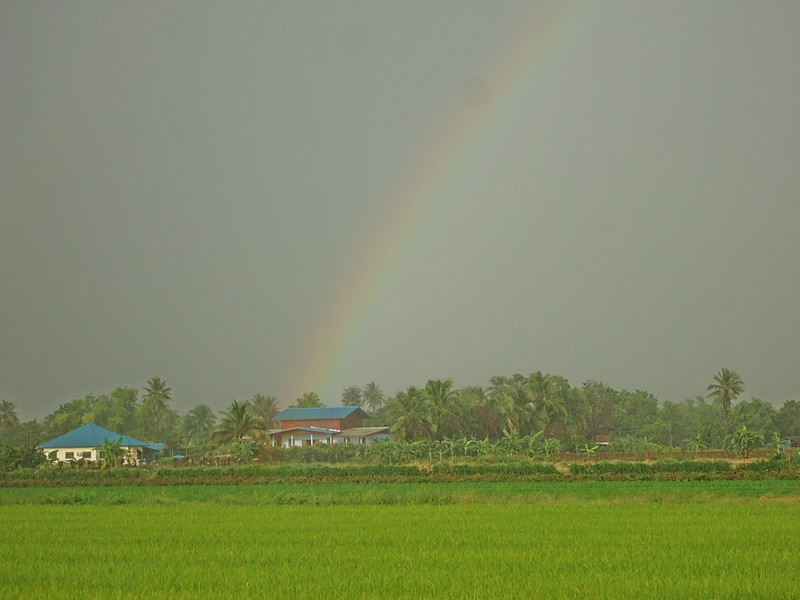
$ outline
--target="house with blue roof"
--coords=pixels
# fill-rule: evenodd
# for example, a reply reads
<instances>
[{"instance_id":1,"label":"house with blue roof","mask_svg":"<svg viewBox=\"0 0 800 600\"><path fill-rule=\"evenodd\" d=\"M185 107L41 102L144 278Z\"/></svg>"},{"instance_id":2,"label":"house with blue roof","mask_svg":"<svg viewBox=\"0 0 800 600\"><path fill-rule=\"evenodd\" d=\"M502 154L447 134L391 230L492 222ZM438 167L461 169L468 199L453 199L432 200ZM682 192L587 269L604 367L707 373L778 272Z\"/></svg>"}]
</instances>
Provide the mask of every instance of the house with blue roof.
<instances>
[{"instance_id":1,"label":"house with blue roof","mask_svg":"<svg viewBox=\"0 0 800 600\"><path fill-rule=\"evenodd\" d=\"M294 426L303 426L316 427L339 431L351 427L360 427L366 414L359 406L335 406L333 407L301 408L287 408L280 412L274 419L280 423L282 429Z\"/></svg>"},{"instance_id":2,"label":"house with blue roof","mask_svg":"<svg viewBox=\"0 0 800 600\"><path fill-rule=\"evenodd\" d=\"M302 408L287 408L274 418L280 425L279 429L269 432L271 445L280 447L307 446L322 443L345 443L368 444L379 439L390 437L389 427L362 427L366 413L358 406L338 406L336 407Z\"/></svg>"},{"instance_id":3,"label":"house with blue roof","mask_svg":"<svg viewBox=\"0 0 800 600\"><path fill-rule=\"evenodd\" d=\"M60 436L37 445L51 460L61 462L71 462L83 459L87 461L97 461L101 460L100 447L106 442L120 442L120 446L126 451L125 464L139 464L164 448L164 444L145 442L129 436L116 433L93 423L88 423Z\"/></svg>"}]
</instances>

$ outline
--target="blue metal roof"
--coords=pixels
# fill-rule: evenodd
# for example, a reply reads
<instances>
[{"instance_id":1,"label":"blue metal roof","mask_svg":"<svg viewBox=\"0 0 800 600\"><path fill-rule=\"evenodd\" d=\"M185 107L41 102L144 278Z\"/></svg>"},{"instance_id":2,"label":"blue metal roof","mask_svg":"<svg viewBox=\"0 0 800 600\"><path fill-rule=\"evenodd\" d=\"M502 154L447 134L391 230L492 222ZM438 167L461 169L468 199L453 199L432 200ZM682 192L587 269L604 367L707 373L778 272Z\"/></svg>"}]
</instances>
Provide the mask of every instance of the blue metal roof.
<instances>
[{"instance_id":1,"label":"blue metal roof","mask_svg":"<svg viewBox=\"0 0 800 600\"><path fill-rule=\"evenodd\" d=\"M275 420L281 421L292 420L329 419L342 419L355 412L362 410L357 406L337 406L335 407L305 408L288 408L284 410L275 417Z\"/></svg>"},{"instance_id":2,"label":"blue metal roof","mask_svg":"<svg viewBox=\"0 0 800 600\"><path fill-rule=\"evenodd\" d=\"M160 450L164 444L151 444L126 435L121 435L92 423L88 423L56 438L38 445L37 448L95 448L100 446L107 440L113 442L121 439L121 446L128 447L140 446Z\"/></svg>"}]
</instances>

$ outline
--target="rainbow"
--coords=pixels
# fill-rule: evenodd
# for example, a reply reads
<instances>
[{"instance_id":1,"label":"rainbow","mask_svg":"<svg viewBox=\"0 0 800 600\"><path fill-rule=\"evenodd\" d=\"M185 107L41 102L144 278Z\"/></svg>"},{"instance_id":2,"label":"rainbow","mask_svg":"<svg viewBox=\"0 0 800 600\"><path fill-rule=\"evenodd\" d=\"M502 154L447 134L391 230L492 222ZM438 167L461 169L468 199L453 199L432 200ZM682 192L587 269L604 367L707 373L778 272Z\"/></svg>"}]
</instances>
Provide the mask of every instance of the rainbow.
<instances>
[{"instance_id":1,"label":"rainbow","mask_svg":"<svg viewBox=\"0 0 800 600\"><path fill-rule=\"evenodd\" d=\"M320 392L333 386L350 349L355 347L381 303L382 295L390 292L393 275L399 272L435 217L455 202L457 196L452 192L460 178L481 156L481 152L495 131L501 129L525 93L541 76L563 50L573 47L572 43L595 6L587 2L577 3L558 3L550 13L543 15L537 12L535 23L512 41L501 55L507 57L491 78L493 91L490 98L478 107L466 104L442 137L432 141L418 168L389 205L392 209L368 241L329 305L329 309L313 332L313 336L283 392L282 400L293 400L304 392ZM329 404L333 398L324 398Z\"/></svg>"}]
</instances>

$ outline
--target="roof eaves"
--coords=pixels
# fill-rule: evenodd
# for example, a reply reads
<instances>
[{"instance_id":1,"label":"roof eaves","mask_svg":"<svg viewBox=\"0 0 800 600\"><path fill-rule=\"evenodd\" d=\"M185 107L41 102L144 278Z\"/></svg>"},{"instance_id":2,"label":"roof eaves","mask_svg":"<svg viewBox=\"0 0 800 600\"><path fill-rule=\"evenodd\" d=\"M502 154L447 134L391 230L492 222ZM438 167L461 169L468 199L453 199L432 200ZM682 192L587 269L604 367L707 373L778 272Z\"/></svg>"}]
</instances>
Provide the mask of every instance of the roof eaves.
<instances>
[{"instance_id":1,"label":"roof eaves","mask_svg":"<svg viewBox=\"0 0 800 600\"><path fill-rule=\"evenodd\" d=\"M275 435L299 430L302 431L307 431L313 433L319 433L331 435L339 434L339 430L321 428L317 427L309 426L296 426L288 428L279 430L273 430L269 432L269 435Z\"/></svg>"}]
</instances>

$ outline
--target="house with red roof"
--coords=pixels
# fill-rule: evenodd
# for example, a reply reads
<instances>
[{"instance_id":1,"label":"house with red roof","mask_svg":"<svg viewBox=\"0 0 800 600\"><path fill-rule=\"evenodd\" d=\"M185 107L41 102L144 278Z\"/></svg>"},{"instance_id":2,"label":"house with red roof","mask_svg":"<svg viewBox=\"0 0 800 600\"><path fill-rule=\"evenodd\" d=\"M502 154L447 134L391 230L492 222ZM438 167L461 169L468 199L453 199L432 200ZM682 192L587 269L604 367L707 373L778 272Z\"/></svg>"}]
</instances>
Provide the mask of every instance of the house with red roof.
<instances>
[{"instance_id":1,"label":"house with red roof","mask_svg":"<svg viewBox=\"0 0 800 600\"><path fill-rule=\"evenodd\" d=\"M389 427L363 427L363 420L367 413L357 406L339 406L337 407L302 408L287 408L274 418L280 425L279 429L269 432L271 445L279 447L307 446L324 443L369 444L377 440L390 437Z\"/></svg>"}]
</instances>

